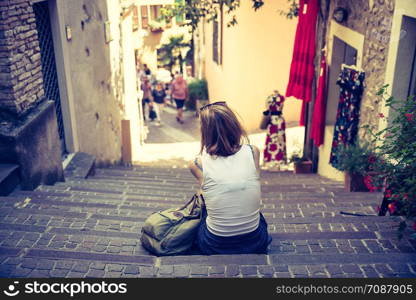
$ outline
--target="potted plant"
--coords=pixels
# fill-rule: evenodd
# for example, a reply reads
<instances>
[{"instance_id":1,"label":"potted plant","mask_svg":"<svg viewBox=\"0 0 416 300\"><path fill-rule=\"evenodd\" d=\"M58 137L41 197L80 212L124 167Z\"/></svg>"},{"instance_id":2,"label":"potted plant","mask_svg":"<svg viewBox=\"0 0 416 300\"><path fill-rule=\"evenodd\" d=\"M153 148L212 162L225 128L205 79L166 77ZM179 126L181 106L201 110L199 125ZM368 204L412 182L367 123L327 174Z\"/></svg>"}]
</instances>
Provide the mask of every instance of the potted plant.
<instances>
[{"instance_id":1,"label":"potted plant","mask_svg":"<svg viewBox=\"0 0 416 300\"><path fill-rule=\"evenodd\" d=\"M289 160L289 162L294 164L294 173L297 174L308 173L312 173L312 161L307 158L303 156L301 156L299 152L294 152L291 156Z\"/></svg>"},{"instance_id":2,"label":"potted plant","mask_svg":"<svg viewBox=\"0 0 416 300\"><path fill-rule=\"evenodd\" d=\"M416 155L416 98L414 94L405 99L396 99L387 94L387 85L384 85L377 94L385 99L386 107L390 109L389 118L386 128L381 130L376 126L364 125L371 137L371 143L375 145L375 149L383 159L377 166L379 182L385 182L384 198L380 208L379 215L384 215L388 212L392 215L400 215L406 218L400 222L398 229L398 236L402 237L406 229L411 228L412 238L416 240ZM384 115L380 113L378 118L385 119Z\"/></svg>"},{"instance_id":3,"label":"potted plant","mask_svg":"<svg viewBox=\"0 0 416 300\"><path fill-rule=\"evenodd\" d=\"M199 114L199 109L208 102L208 92L207 81L204 79L196 79L192 81L191 81L188 86L189 94L189 100L187 104L187 107L195 110L197 115Z\"/></svg>"},{"instance_id":4,"label":"potted plant","mask_svg":"<svg viewBox=\"0 0 416 300\"><path fill-rule=\"evenodd\" d=\"M368 185L369 177L373 175L375 162L377 161L377 156L367 143L363 145L358 143L354 144L340 145L336 155L337 159L333 166L340 171L343 171L345 175L344 180L344 186L347 191L354 192L369 192L369 183Z\"/></svg>"},{"instance_id":5,"label":"potted plant","mask_svg":"<svg viewBox=\"0 0 416 300\"><path fill-rule=\"evenodd\" d=\"M151 32L156 33L163 32L165 26L164 22L159 21L155 20L151 20L148 24L149 28Z\"/></svg>"}]
</instances>

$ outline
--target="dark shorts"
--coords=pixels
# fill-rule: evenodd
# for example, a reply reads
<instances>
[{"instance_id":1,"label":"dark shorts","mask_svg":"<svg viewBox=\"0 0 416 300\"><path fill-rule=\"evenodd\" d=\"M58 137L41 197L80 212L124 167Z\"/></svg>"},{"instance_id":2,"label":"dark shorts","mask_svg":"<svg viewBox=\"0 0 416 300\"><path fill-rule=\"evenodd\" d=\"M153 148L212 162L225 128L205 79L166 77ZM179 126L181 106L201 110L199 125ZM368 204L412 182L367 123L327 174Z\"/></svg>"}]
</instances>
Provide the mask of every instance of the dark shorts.
<instances>
[{"instance_id":1,"label":"dark shorts","mask_svg":"<svg viewBox=\"0 0 416 300\"><path fill-rule=\"evenodd\" d=\"M268 245L271 243L272 238L269 236L267 228L267 222L260 212L260 222L258 227L255 231L245 234L235 236L227 237L218 236L211 233L208 229L206 223L206 209L203 210L203 215L197 236L196 242L197 246L202 253L206 255L223 254L267 254Z\"/></svg>"},{"instance_id":2,"label":"dark shorts","mask_svg":"<svg viewBox=\"0 0 416 300\"><path fill-rule=\"evenodd\" d=\"M183 108L184 106L185 100L183 99L174 99L176 104L177 109Z\"/></svg>"},{"instance_id":3,"label":"dark shorts","mask_svg":"<svg viewBox=\"0 0 416 300\"><path fill-rule=\"evenodd\" d=\"M149 103L150 103L150 99L149 98L145 98L143 99L142 100L142 104Z\"/></svg>"}]
</instances>

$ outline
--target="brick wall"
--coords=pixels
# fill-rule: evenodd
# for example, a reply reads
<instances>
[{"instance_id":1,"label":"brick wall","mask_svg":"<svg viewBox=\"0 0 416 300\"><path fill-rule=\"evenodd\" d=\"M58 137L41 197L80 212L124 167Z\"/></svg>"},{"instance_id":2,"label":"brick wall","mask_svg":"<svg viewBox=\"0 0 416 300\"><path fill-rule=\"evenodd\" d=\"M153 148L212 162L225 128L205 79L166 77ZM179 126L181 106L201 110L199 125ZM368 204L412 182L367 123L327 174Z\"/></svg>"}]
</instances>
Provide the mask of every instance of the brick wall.
<instances>
[{"instance_id":1,"label":"brick wall","mask_svg":"<svg viewBox=\"0 0 416 300\"><path fill-rule=\"evenodd\" d=\"M2 0L0 3L0 111L8 111L16 115L20 115L24 113L44 96L40 51L35 18L30 0Z\"/></svg>"}]
</instances>

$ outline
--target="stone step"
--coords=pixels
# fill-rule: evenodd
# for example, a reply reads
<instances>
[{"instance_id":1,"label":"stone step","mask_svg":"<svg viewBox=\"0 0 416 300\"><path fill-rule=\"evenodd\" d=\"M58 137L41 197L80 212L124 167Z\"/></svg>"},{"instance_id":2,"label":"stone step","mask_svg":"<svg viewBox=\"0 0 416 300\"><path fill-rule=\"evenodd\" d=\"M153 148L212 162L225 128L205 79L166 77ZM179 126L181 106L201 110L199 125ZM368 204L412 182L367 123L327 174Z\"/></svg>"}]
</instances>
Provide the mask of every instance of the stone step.
<instances>
[{"instance_id":1,"label":"stone step","mask_svg":"<svg viewBox=\"0 0 416 300\"><path fill-rule=\"evenodd\" d=\"M68 187L68 190L84 192L115 194L132 194L136 193L145 192L152 193L158 195L172 195L170 194L182 195L195 192L196 190L192 190L191 188L180 190L182 191L173 191L168 188L158 188L156 191L153 187L133 188L121 188L109 187L101 185L91 185L87 183L81 184L61 184L61 183L56 186L63 186Z\"/></svg>"},{"instance_id":2,"label":"stone step","mask_svg":"<svg viewBox=\"0 0 416 300\"><path fill-rule=\"evenodd\" d=\"M68 212L91 213L105 215L119 215L130 216L146 218L151 212L161 210L157 208L144 208L139 206L127 205L117 205L109 203L95 202L79 202L67 201L67 202L54 199L47 199L27 198L25 203L21 198L7 199L0 204L5 208L16 207L20 207L23 205L27 208L42 210L43 209L54 209ZM341 216L339 208L336 210L328 210L322 211L322 209L304 209L292 212L267 212L267 210L263 210L263 213L267 220L274 219L298 220L300 218L323 218ZM361 207L360 210L349 208L349 213L354 213L370 215L375 215L374 211L371 208Z\"/></svg>"},{"instance_id":3,"label":"stone step","mask_svg":"<svg viewBox=\"0 0 416 300\"><path fill-rule=\"evenodd\" d=\"M110 195L94 193L93 195L87 195L83 194L78 191L70 191L66 190L62 192L59 190L50 189L49 187L48 191L21 191L13 193L16 196L27 197L42 200L53 200L88 203L89 202L95 203L95 202L118 205L121 204L138 206L143 207L149 207L161 209L184 205L189 197L184 196L175 198L170 198L165 196L145 195ZM265 212L270 212L271 209L285 210L285 212L297 212L301 209L317 210L322 211L345 208L351 209L352 208L362 207L366 209L369 207L374 207L379 203L375 202L362 203L350 202L335 203L329 202L315 202L311 203L307 202L296 203L286 202L262 202L261 209L265 210Z\"/></svg>"},{"instance_id":4,"label":"stone step","mask_svg":"<svg viewBox=\"0 0 416 300\"><path fill-rule=\"evenodd\" d=\"M32 231L25 231L19 233L18 226L10 226L4 229L10 235L8 236L1 230L3 240L0 247L5 247L28 248L38 250L65 251L80 253L120 255L151 255L141 245L139 239L140 233L101 231L93 230L85 231L76 229L55 227L51 228L46 232ZM308 240L305 240L305 234L301 233L291 233L287 234L277 233L271 233L273 240L269 250L269 254L321 254L325 253L330 254L378 254L382 253L389 254L414 253L414 246L406 240L396 241L391 241L386 238L380 239L376 239L374 233L370 232L366 233L360 233L346 232L341 234L330 233L308 233ZM385 233L387 236L391 233Z\"/></svg>"},{"instance_id":5,"label":"stone step","mask_svg":"<svg viewBox=\"0 0 416 300\"><path fill-rule=\"evenodd\" d=\"M91 207L109 209L128 209L142 211L148 211L152 212L161 209L178 206L171 203L164 205L151 205L148 203L143 203L139 201L128 200L124 199L104 200L97 198L92 199L88 197L84 199L76 197L54 198L50 198L34 193L40 193L38 192L26 192L22 193L18 192L13 195L24 195L30 198L29 204L41 204L57 206L87 207ZM334 206L304 207L306 208L292 207L285 207L284 214L295 214L301 216L307 214L330 212L331 213L338 213L341 211L347 211L350 213L369 214L376 215L375 209L371 206L365 205L367 206L338 206L332 205ZM261 209L264 214L275 214L276 208L270 208L270 205ZM184 204L186 201L180 202L178 201L178 205Z\"/></svg>"},{"instance_id":6,"label":"stone step","mask_svg":"<svg viewBox=\"0 0 416 300\"><path fill-rule=\"evenodd\" d=\"M128 190L161 190L173 193L179 193L190 190L196 190L200 187L196 184L174 184L167 182L153 182L150 184L142 184L118 183L112 183L107 181L95 180L90 179L85 181L74 181L62 183L56 186L67 186L71 187L78 186L87 186L95 188L103 187L104 186L108 189L112 189L121 191Z\"/></svg>"},{"instance_id":7,"label":"stone step","mask_svg":"<svg viewBox=\"0 0 416 300\"><path fill-rule=\"evenodd\" d=\"M67 181L67 184L72 184L87 183L93 185L103 185L121 188L131 187L134 188L140 188L144 187L151 188L160 188L160 187L172 189L173 191L178 190L183 190L183 184L177 181L161 180L151 180L147 181L143 180L119 180L105 179L93 177L87 180L83 181ZM195 181L191 184L185 181L185 186L189 189L189 185L193 190L198 188L197 182Z\"/></svg>"},{"instance_id":8,"label":"stone step","mask_svg":"<svg viewBox=\"0 0 416 300\"><path fill-rule=\"evenodd\" d=\"M29 224L45 226L49 224L62 226L63 223L68 223L76 222L78 227L82 227L89 224L87 219L102 220L114 220L115 224L123 222L143 222L154 211L160 210L160 208L149 209L144 211L137 210L131 210L124 214L125 210L116 210L111 208L105 211L97 211L93 208L90 212L88 206L81 206L82 209L75 209L71 206L48 206L30 203L30 206L23 209L13 209L14 203L22 200L17 197L14 201L10 201L9 207L4 207L0 212L0 220L9 220L14 223L19 222L32 222ZM395 228L402 218L396 219L396 217L380 217L376 216L370 217L357 217L339 214L331 217L288 217L284 218L275 214L264 213L266 219L271 230L283 232L300 230L307 231L346 231L350 230L357 231L382 230ZM34 221L23 219L19 216L26 217L30 216ZM81 220L72 220L72 218Z\"/></svg>"},{"instance_id":9,"label":"stone step","mask_svg":"<svg viewBox=\"0 0 416 300\"><path fill-rule=\"evenodd\" d=\"M93 199L96 201L100 199L105 202L113 200L118 203L122 200L125 202L144 202L149 203L144 206L151 206L158 207L158 204L154 205L151 203L156 203L178 205L184 204L186 200L190 198L193 192L189 192L186 194L176 194L173 196L160 192L158 195L150 191L143 191L139 193L128 192L125 194L108 194L101 192L89 192L74 190L68 190L70 187L55 186L51 187L44 186L36 191L18 191L12 194L15 196L21 196L41 198L55 198L60 197L67 198L71 198L88 201L88 199ZM261 200L265 208L286 209L309 208L313 209L315 208L319 209L327 207L332 207L337 208L342 207L346 208L363 207L377 207L380 203L377 201L367 201L363 203L351 199L342 201L338 201L322 199L310 199L301 201L299 200L295 201L287 199L287 200L273 200L265 198Z\"/></svg>"},{"instance_id":10,"label":"stone step","mask_svg":"<svg viewBox=\"0 0 416 300\"><path fill-rule=\"evenodd\" d=\"M176 180L180 180L195 181L195 179L189 171L185 171L180 172L167 170L158 172L158 171L152 169L140 171L141 172L125 170L101 169L96 169L96 174L99 175L109 176L116 177L122 177L145 178L168 179Z\"/></svg>"},{"instance_id":11,"label":"stone step","mask_svg":"<svg viewBox=\"0 0 416 300\"><path fill-rule=\"evenodd\" d=\"M11 278L22 277L41 278L54 277L81 278L85 277L89 278L134 277L143 278L166 277L174 278L195 277L255 277L259 278L306 277L368 277L372 278L385 277L398 277L411 278L415 277L415 267L406 262L370 263L359 264L353 263L331 263L323 265L311 264L263 263L262 259L256 256L246 255L238 255L231 259L227 256L214 255L206 257L194 256L194 260L201 259L202 265L190 264L182 256L178 257L180 264L167 257L155 258L156 266L145 265L142 261L138 263L109 261L111 257L104 257L103 261L90 258L99 258L103 256L91 257L84 259L61 259L53 258L60 254L57 252L31 252L30 256L12 257L6 258L4 264L0 266L0 276ZM293 261L293 255L286 255L282 257ZM248 263L252 261L260 264L256 265ZM373 257L372 261L377 261L378 257Z\"/></svg>"}]
</instances>

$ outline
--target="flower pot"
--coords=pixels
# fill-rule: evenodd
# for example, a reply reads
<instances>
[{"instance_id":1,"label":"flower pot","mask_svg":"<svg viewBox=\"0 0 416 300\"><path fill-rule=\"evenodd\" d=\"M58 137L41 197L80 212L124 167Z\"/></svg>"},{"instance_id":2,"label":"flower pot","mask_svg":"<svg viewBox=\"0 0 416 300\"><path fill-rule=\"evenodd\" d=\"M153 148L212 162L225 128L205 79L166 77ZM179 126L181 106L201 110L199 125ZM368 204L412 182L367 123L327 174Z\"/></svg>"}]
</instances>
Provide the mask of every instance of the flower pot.
<instances>
[{"instance_id":1,"label":"flower pot","mask_svg":"<svg viewBox=\"0 0 416 300\"><path fill-rule=\"evenodd\" d=\"M164 31L164 29L162 28L152 28L149 30L153 33L160 33Z\"/></svg>"},{"instance_id":2,"label":"flower pot","mask_svg":"<svg viewBox=\"0 0 416 300\"><path fill-rule=\"evenodd\" d=\"M344 187L346 191L353 192L368 192L369 190L365 184L364 180L364 176L361 174L351 174L347 172L345 172L344 183Z\"/></svg>"},{"instance_id":3,"label":"flower pot","mask_svg":"<svg viewBox=\"0 0 416 300\"><path fill-rule=\"evenodd\" d=\"M294 173L297 174L312 173L312 161L308 160L306 161L305 161L294 163Z\"/></svg>"}]
</instances>

